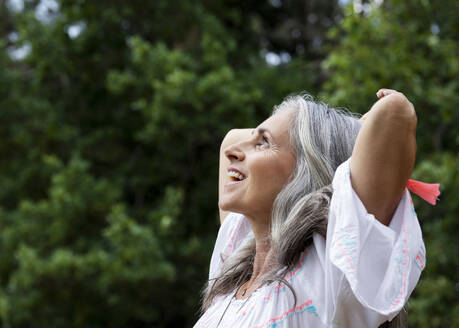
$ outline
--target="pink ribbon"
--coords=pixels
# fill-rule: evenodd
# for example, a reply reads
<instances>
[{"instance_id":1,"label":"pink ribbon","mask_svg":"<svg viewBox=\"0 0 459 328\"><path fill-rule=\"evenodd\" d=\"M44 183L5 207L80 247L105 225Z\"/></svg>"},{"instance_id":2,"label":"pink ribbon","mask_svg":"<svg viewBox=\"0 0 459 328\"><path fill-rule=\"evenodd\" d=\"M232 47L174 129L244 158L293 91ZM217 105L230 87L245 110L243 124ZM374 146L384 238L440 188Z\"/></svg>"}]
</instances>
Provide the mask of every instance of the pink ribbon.
<instances>
[{"instance_id":1,"label":"pink ribbon","mask_svg":"<svg viewBox=\"0 0 459 328\"><path fill-rule=\"evenodd\" d=\"M438 183L431 184L411 179L409 179L406 186L409 190L416 194L432 205L436 205L436 200L437 200L440 193L439 188L440 184Z\"/></svg>"}]
</instances>

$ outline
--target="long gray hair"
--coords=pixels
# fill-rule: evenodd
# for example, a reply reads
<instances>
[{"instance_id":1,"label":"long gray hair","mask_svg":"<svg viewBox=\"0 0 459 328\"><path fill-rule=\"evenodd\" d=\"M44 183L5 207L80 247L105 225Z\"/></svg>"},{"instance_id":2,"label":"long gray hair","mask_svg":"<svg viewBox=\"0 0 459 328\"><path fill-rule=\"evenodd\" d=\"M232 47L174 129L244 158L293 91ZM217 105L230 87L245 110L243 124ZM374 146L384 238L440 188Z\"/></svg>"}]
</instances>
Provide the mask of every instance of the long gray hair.
<instances>
[{"instance_id":1,"label":"long gray hair","mask_svg":"<svg viewBox=\"0 0 459 328\"><path fill-rule=\"evenodd\" d=\"M294 111L290 121L288 130L293 151L296 157L296 166L288 182L274 200L271 216L271 232L269 238L274 256L269 264L271 269L261 278L261 285L268 284L276 281L284 283L292 291L296 305L297 299L296 292L285 278L286 273L290 272L298 262L301 254L312 242L313 233L317 232L325 238L326 234L329 205L333 191L331 184L336 168L351 156L355 141L361 126L359 115L342 108L332 108L322 102L314 101L312 96L305 94L287 96L280 105L274 107L272 115L288 109ZM230 293L250 279L252 273L255 254L255 241L253 238L237 250L223 263L221 274L207 284L203 291L202 314L206 311L216 296ZM405 327L406 313L402 311L389 323L382 324L385 327Z\"/></svg>"}]
</instances>

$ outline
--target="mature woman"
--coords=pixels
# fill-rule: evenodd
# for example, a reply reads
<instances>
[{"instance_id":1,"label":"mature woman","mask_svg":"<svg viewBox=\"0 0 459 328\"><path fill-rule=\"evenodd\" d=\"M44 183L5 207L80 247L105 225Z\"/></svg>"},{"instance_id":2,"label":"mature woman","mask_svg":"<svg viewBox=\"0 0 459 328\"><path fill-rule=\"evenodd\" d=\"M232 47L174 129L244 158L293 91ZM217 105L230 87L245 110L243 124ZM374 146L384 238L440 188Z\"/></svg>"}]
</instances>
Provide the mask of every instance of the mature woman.
<instances>
[{"instance_id":1,"label":"mature woman","mask_svg":"<svg viewBox=\"0 0 459 328\"><path fill-rule=\"evenodd\" d=\"M203 293L202 316L194 327L354 327L403 326L404 306L418 281L425 262L425 249L418 220L406 185L415 163L417 117L413 106L401 92L382 88L376 95L380 98L360 120L348 111L331 108L304 95L287 97L275 110L272 115L255 129L232 130L226 135L221 148L219 202L221 224L210 265L209 281Z\"/></svg>"}]
</instances>

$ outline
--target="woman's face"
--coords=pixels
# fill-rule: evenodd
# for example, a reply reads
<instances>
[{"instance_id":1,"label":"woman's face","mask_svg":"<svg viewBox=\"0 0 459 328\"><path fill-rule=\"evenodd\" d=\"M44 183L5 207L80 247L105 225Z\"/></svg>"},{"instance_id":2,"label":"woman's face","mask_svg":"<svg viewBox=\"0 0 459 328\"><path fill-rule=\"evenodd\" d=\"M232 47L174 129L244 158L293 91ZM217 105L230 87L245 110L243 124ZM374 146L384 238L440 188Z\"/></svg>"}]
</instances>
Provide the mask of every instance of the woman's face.
<instances>
[{"instance_id":1,"label":"woman's face","mask_svg":"<svg viewBox=\"0 0 459 328\"><path fill-rule=\"evenodd\" d=\"M230 161L227 172L230 177L230 181L224 185L224 189L219 202L219 206L222 210L240 213L254 220L270 220L272 207L275 198L282 188L287 182L294 169L296 160L291 147L288 131L289 121L293 114L293 110L284 110L270 117L259 125L246 140L243 140L224 149L224 153ZM239 172L242 176L237 174L233 171Z\"/></svg>"}]
</instances>

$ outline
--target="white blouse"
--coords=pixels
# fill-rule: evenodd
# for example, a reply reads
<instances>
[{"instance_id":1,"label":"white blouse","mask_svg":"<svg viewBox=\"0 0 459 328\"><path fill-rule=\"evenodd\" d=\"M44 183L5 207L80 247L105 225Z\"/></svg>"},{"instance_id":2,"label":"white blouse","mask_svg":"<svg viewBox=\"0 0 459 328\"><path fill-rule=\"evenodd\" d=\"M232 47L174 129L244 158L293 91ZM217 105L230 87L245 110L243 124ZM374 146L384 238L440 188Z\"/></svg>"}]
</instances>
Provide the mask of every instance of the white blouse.
<instances>
[{"instance_id":1,"label":"white blouse","mask_svg":"<svg viewBox=\"0 0 459 328\"><path fill-rule=\"evenodd\" d=\"M385 226L369 214L351 185L350 176L350 158L337 168L332 182L333 188L326 239L318 234L313 235L313 243L301 255L298 265L285 276L297 293L296 307L291 291L285 284L276 282L261 287L245 300L234 299L235 290L230 294L216 297L209 308L193 327L198 328L216 328L220 320L219 327L257 328L342 327L377 327L384 322L393 319L403 307L417 283L425 264L425 248L420 227L409 191L406 188L389 226ZM210 265L209 279L215 278L220 273L222 262L249 239L254 237L248 221L242 214L230 213L221 226L219 230Z\"/></svg>"}]
</instances>

